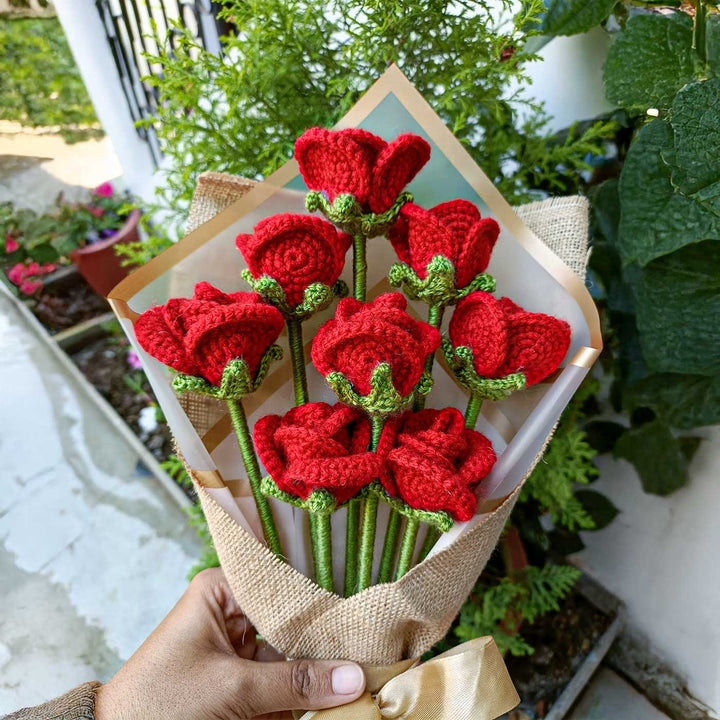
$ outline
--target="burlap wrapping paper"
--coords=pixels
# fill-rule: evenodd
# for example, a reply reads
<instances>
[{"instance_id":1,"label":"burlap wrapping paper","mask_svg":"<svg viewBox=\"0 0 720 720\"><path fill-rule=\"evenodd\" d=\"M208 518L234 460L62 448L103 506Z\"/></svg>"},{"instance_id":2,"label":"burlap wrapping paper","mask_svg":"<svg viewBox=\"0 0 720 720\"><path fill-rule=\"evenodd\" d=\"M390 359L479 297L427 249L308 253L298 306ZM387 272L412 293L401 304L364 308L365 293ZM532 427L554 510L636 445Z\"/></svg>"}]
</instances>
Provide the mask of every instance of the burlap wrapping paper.
<instances>
[{"instance_id":1,"label":"burlap wrapping paper","mask_svg":"<svg viewBox=\"0 0 720 720\"><path fill-rule=\"evenodd\" d=\"M451 545L431 555L397 582L372 587L347 599L328 592L278 558L244 530L204 491L197 475L191 471L224 572L238 602L260 633L274 647L293 658L350 659L365 665L389 665L408 658L418 658L444 636L491 555L520 492L524 480L502 504ZM516 208L517 215L577 274L584 278L587 250L587 201L579 196L544 201ZM209 220L250 189L253 182L217 173L202 174L193 200L188 232ZM184 406L199 433L206 427L203 412L210 420L223 409L199 398L184 399ZM541 451L527 471L526 479L542 455Z\"/></svg>"}]
</instances>

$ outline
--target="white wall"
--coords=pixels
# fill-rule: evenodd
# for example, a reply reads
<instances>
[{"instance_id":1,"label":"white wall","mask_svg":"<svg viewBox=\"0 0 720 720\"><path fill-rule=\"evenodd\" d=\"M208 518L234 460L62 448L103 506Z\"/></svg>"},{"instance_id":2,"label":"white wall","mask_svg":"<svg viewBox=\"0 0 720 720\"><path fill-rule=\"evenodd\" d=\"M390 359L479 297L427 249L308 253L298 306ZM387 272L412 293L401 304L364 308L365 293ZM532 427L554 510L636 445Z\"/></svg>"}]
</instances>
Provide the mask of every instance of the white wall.
<instances>
[{"instance_id":1,"label":"white wall","mask_svg":"<svg viewBox=\"0 0 720 720\"><path fill-rule=\"evenodd\" d=\"M620 597L627 605L629 622L650 638L654 646L687 680L690 692L716 711L720 711L720 521L720 427L711 427L696 432L705 438L690 466L690 481L687 486L669 497L663 498L644 493L632 466L626 462L601 457L600 464L602 474L595 487L610 498L621 512L605 530L582 534L587 548L577 556L580 565Z\"/></svg>"},{"instance_id":2,"label":"white wall","mask_svg":"<svg viewBox=\"0 0 720 720\"><path fill-rule=\"evenodd\" d=\"M131 191L143 198L152 197L154 166L148 145L137 135L106 37L105 30L93 0L54 0L54 5L81 74L102 126L109 137L122 166L125 183Z\"/></svg>"},{"instance_id":3,"label":"white wall","mask_svg":"<svg viewBox=\"0 0 720 720\"><path fill-rule=\"evenodd\" d=\"M539 53L541 60L528 65L528 73L533 83L529 92L545 103L546 110L551 117L550 130L556 131L567 127L577 120L591 119L614 108L605 98L602 76L602 68L610 42L609 35L598 27L583 35L555 38L542 48Z\"/></svg>"}]
</instances>

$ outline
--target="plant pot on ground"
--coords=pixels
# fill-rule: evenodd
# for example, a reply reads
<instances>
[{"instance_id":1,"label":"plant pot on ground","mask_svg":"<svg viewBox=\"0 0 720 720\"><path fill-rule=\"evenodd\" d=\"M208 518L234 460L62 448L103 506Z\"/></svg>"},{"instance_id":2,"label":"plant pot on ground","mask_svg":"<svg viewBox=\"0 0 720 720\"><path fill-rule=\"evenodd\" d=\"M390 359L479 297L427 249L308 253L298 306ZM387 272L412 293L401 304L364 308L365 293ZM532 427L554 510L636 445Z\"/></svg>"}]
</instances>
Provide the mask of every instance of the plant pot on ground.
<instances>
[{"instance_id":1,"label":"plant pot on ground","mask_svg":"<svg viewBox=\"0 0 720 720\"><path fill-rule=\"evenodd\" d=\"M121 260L116 253L116 245L139 241L138 225L142 213L136 209L130 212L122 228L112 236L77 249L70 253L70 257L77 267L79 271L88 283L96 292L104 297L109 293L111 289L127 276L129 268L121 266Z\"/></svg>"}]
</instances>

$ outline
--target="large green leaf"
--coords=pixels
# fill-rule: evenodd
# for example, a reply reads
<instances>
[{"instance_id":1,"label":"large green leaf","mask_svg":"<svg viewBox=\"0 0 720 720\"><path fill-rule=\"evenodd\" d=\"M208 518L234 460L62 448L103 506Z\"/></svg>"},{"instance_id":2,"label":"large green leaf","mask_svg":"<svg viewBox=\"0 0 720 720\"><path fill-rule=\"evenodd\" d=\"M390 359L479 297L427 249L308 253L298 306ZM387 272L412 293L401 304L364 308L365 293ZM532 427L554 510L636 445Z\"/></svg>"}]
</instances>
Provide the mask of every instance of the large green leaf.
<instances>
[{"instance_id":1,"label":"large green leaf","mask_svg":"<svg viewBox=\"0 0 720 720\"><path fill-rule=\"evenodd\" d=\"M628 153L619 182L621 213L618 243L623 262L627 264L636 261L642 265L689 244L720 237L720 218L694 199L675 189L671 182L670 169L662 159L662 152L673 154L673 131L665 120L657 119L643 127Z\"/></svg>"},{"instance_id":2,"label":"large green leaf","mask_svg":"<svg viewBox=\"0 0 720 720\"><path fill-rule=\"evenodd\" d=\"M604 528L609 525L619 512L617 508L605 495L593 490L579 490L575 492L575 496L580 502L595 524L594 530L599 530Z\"/></svg>"},{"instance_id":3,"label":"large green leaf","mask_svg":"<svg viewBox=\"0 0 720 720\"><path fill-rule=\"evenodd\" d=\"M656 372L674 372L714 376L720 374L720 241L710 240L688 246L672 254L658 259L643 268L640 282L635 286L637 322L644 358L649 368Z\"/></svg>"},{"instance_id":4,"label":"large green leaf","mask_svg":"<svg viewBox=\"0 0 720 720\"><path fill-rule=\"evenodd\" d=\"M705 207L720 215L720 79L712 79L702 82L692 83L679 92L672 105L672 126L674 134L674 151L663 156L672 169L671 182L679 191L699 201Z\"/></svg>"},{"instance_id":5,"label":"large green leaf","mask_svg":"<svg viewBox=\"0 0 720 720\"><path fill-rule=\"evenodd\" d=\"M652 409L673 427L686 429L720 422L720 375L710 377L706 376L676 373L662 373L652 375L628 387L624 394L624 404L631 409L635 407L648 407Z\"/></svg>"},{"instance_id":6,"label":"large green leaf","mask_svg":"<svg viewBox=\"0 0 720 720\"><path fill-rule=\"evenodd\" d=\"M633 464L638 473L644 490L649 493L663 496L672 493L687 483L687 458L679 442L672 434L668 426L660 418L640 426L628 429L617 441L614 451L615 456L627 460Z\"/></svg>"},{"instance_id":7,"label":"large green leaf","mask_svg":"<svg viewBox=\"0 0 720 720\"><path fill-rule=\"evenodd\" d=\"M556 35L571 35L586 32L606 19L612 11L616 0L549 0L540 30L541 34Z\"/></svg>"},{"instance_id":8,"label":"large green leaf","mask_svg":"<svg viewBox=\"0 0 720 720\"><path fill-rule=\"evenodd\" d=\"M643 14L631 17L622 31L618 33L610 48L604 70L605 89L608 100L624 108L643 112L650 108L665 110L669 109L678 90L695 79L696 63L695 53L692 49L692 20L683 13L675 12L669 15Z\"/></svg>"}]
</instances>

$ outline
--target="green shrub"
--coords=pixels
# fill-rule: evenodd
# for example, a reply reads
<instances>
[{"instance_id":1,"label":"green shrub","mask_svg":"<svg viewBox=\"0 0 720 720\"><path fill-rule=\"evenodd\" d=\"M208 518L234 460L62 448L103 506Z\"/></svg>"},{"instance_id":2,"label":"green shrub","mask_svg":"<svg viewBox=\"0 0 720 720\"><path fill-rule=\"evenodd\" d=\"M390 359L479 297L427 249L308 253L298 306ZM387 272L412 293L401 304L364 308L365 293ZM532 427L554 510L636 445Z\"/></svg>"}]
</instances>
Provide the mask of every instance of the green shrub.
<instances>
[{"instance_id":1,"label":"green shrub","mask_svg":"<svg viewBox=\"0 0 720 720\"><path fill-rule=\"evenodd\" d=\"M101 137L102 133L86 90L58 20L54 18L37 19L0 17L0 119L14 121L28 127L60 126L60 134L69 142Z\"/></svg>"}]
</instances>

